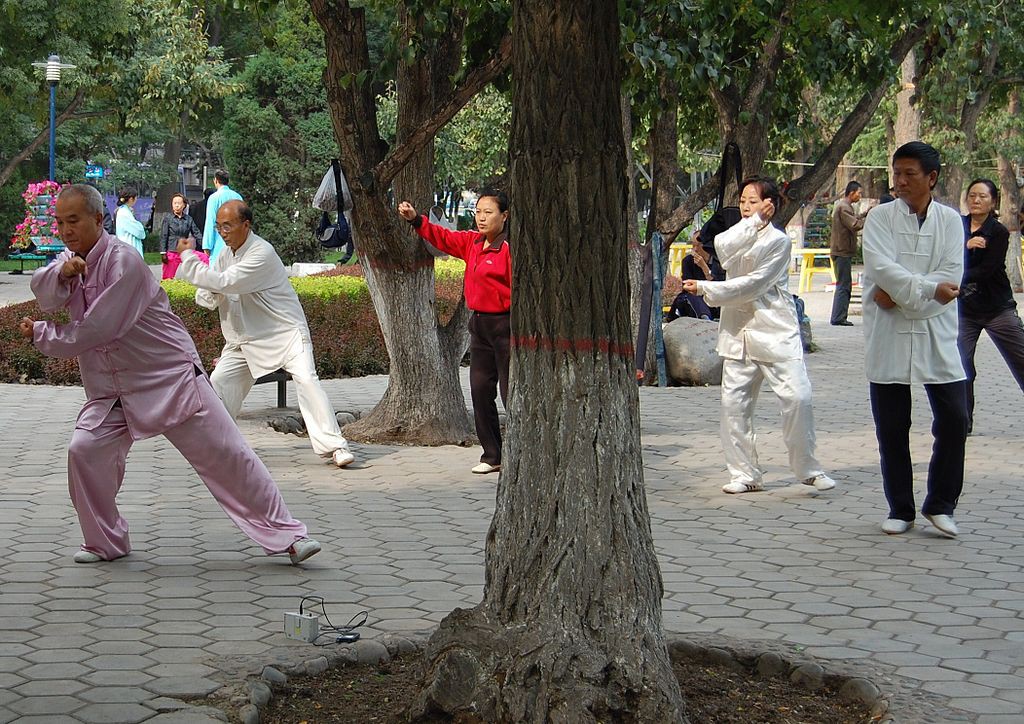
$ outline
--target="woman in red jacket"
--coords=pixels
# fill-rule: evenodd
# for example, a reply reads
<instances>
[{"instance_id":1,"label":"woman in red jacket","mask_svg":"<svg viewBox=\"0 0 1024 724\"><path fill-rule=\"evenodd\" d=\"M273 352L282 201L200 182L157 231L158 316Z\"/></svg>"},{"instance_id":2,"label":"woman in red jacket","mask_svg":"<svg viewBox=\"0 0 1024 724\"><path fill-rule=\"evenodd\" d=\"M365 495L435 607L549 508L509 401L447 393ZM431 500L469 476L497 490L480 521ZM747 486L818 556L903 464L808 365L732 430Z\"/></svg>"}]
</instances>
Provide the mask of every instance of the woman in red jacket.
<instances>
[{"instance_id":1,"label":"woman in red jacket","mask_svg":"<svg viewBox=\"0 0 1024 724\"><path fill-rule=\"evenodd\" d=\"M483 448L481 462L471 469L473 473L484 474L499 471L501 466L501 435L495 395L499 389L504 406L507 400L510 332L511 258L505 230L508 214L508 200L504 192L484 190L478 199L475 214L477 231L453 231L431 223L406 200L398 204L398 213L413 226L421 237L435 247L466 262L464 289L467 306L473 313L469 323L470 340L470 384L477 435Z\"/></svg>"}]
</instances>

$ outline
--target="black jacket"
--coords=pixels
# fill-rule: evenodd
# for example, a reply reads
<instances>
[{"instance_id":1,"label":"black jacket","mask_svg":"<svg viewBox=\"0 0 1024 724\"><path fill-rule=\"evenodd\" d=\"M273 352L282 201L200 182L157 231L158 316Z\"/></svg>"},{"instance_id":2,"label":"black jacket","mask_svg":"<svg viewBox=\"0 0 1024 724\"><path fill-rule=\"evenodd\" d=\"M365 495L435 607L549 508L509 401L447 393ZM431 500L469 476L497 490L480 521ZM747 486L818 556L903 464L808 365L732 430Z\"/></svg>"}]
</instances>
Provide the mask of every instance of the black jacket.
<instances>
[{"instance_id":1,"label":"black jacket","mask_svg":"<svg viewBox=\"0 0 1024 724\"><path fill-rule=\"evenodd\" d=\"M191 236L195 241L196 248L201 248L202 233L198 226L188 214L178 217L171 213L164 216L160 237L160 243L159 252L164 253L176 251L179 238L186 238Z\"/></svg>"},{"instance_id":2,"label":"black jacket","mask_svg":"<svg viewBox=\"0 0 1024 724\"><path fill-rule=\"evenodd\" d=\"M965 240L978 235L986 239L986 248L967 250L965 242L965 268L960 297L960 312L975 317L989 317L1016 306L1005 267L1009 236L1008 230L991 214L978 230L972 233L970 229L971 216L964 216Z\"/></svg>"}]
</instances>

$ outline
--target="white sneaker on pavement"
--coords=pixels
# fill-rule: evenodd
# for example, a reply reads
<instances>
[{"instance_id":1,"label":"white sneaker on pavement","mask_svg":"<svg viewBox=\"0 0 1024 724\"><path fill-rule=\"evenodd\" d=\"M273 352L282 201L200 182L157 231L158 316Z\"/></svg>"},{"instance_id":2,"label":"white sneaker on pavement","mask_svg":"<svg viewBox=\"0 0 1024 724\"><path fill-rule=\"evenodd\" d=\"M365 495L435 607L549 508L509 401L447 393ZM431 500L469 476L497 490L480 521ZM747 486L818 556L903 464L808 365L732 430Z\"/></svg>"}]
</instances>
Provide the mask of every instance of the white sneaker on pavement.
<instances>
[{"instance_id":1,"label":"white sneaker on pavement","mask_svg":"<svg viewBox=\"0 0 1024 724\"><path fill-rule=\"evenodd\" d=\"M733 481L722 486L723 492L731 494L737 494L762 491L764 488L762 483L758 482L745 482Z\"/></svg>"},{"instance_id":2,"label":"white sneaker on pavement","mask_svg":"<svg viewBox=\"0 0 1024 724\"><path fill-rule=\"evenodd\" d=\"M475 474L488 474L494 472L499 472L501 468L500 464L498 465L493 465L485 462L481 462L475 466L470 471Z\"/></svg>"},{"instance_id":3,"label":"white sneaker on pavement","mask_svg":"<svg viewBox=\"0 0 1024 724\"><path fill-rule=\"evenodd\" d=\"M952 516L941 514L929 514L925 513L924 516L944 537L951 538L956 538L958 535L958 528Z\"/></svg>"},{"instance_id":4,"label":"white sneaker on pavement","mask_svg":"<svg viewBox=\"0 0 1024 724\"><path fill-rule=\"evenodd\" d=\"M76 564L90 564L105 561L102 557L95 553L87 550L81 549L75 553L73 559Z\"/></svg>"},{"instance_id":5,"label":"white sneaker on pavement","mask_svg":"<svg viewBox=\"0 0 1024 724\"><path fill-rule=\"evenodd\" d=\"M883 522L881 528L883 532L889 535L896 535L904 533L911 529L914 525L914 521L907 521L900 519L890 518Z\"/></svg>"},{"instance_id":6,"label":"white sneaker on pavement","mask_svg":"<svg viewBox=\"0 0 1024 724\"><path fill-rule=\"evenodd\" d=\"M298 565L322 550L321 544L316 540L309 538L302 538L294 542L287 552L288 552L292 565Z\"/></svg>"},{"instance_id":7,"label":"white sneaker on pavement","mask_svg":"<svg viewBox=\"0 0 1024 724\"><path fill-rule=\"evenodd\" d=\"M825 491L833 489L836 484L832 478L826 474L822 473L814 477L803 480L804 485L812 486L819 491Z\"/></svg>"},{"instance_id":8,"label":"white sneaker on pavement","mask_svg":"<svg viewBox=\"0 0 1024 724\"><path fill-rule=\"evenodd\" d=\"M333 452L332 457L334 463L337 467L342 468L352 463L355 459L353 454L347 448L339 448Z\"/></svg>"}]
</instances>

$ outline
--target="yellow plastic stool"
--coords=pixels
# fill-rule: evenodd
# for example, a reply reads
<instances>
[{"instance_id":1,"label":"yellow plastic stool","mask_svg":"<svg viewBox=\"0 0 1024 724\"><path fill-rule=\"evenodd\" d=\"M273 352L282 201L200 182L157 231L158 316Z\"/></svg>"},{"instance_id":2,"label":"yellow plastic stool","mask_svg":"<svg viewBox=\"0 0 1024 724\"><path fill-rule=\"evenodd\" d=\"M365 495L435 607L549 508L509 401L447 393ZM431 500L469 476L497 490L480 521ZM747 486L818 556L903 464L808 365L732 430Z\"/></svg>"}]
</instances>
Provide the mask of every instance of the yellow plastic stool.
<instances>
[{"instance_id":1,"label":"yellow plastic stool","mask_svg":"<svg viewBox=\"0 0 1024 724\"><path fill-rule=\"evenodd\" d=\"M826 251L812 249L810 250L804 250L801 254L802 259L798 289L798 293L811 292L813 281L814 274L829 274L832 283L836 283L836 276L833 262L830 254ZM828 259L829 263L827 267L818 267L814 266L814 260L823 258Z\"/></svg>"}]
</instances>

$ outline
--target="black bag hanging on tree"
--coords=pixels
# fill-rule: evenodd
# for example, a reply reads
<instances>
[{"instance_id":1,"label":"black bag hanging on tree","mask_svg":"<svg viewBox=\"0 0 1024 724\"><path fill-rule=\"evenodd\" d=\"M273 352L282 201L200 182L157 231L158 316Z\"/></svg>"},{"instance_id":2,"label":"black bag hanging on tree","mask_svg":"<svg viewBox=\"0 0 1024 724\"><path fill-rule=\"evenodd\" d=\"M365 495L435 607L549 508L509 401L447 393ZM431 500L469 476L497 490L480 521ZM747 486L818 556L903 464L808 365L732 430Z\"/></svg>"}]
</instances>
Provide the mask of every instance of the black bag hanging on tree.
<instances>
[{"instance_id":1,"label":"black bag hanging on tree","mask_svg":"<svg viewBox=\"0 0 1024 724\"><path fill-rule=\"evenodd\" d=\"M338 194L337 221L332 224L327 213L323 211L317 233L322 247L327 248L337 248L346 247L347 256L351 256L353 241L350 227L344 213L341 201L341 192L340 165L338 159L332 159L332 168L335 179L335 188Z\"/></svg>"},{"instance_id":2,"label":"black bag hanging on tree","mask_svg":"<svg viewBox=\"0 0 1024 724\"><path fill-rule=\"evenodd\" d=\"M738 192L742 179L742 160L739 147L735 142L729 142L725 146L719 171L720 179L720 185L716 205L716 210L711 217L702 227L700 231L700 240L704 249L710 252L714 261L718 264L718 258L714 246L715 237L741 220L740 209L736 206L724 206L725 193L728 183L727 175L730 165L734 168Z\"/></svg>"}]
</instances>

